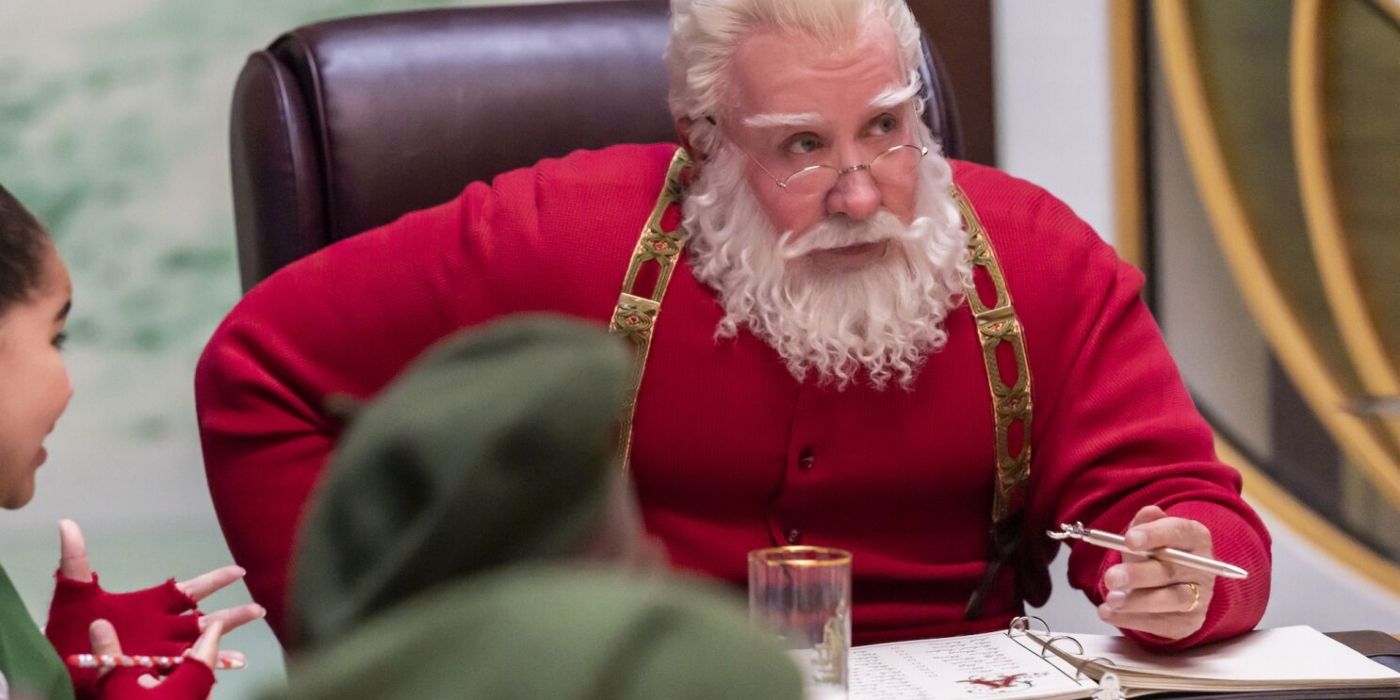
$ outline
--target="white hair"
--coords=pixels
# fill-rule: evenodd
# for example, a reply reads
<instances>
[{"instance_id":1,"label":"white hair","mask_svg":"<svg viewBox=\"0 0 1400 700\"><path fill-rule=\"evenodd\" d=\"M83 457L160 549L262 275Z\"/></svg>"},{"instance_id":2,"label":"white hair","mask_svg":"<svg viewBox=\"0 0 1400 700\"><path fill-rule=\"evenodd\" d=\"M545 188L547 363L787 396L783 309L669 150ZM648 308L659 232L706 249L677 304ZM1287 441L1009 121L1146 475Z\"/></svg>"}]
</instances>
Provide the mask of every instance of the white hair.
<instances>
[{"instance_id":1,"label":"white hair","mask_svg":"<svg viewBox=\"0 0 1400 700\"><path fill-rule=\"evenodd\" d=\"M909 389L925 357L946 345L945 317L962 303L972 277L960 215L949 193L952 180L950 164L934 150L920 162L915 219L907 226L885 209L863 222L832 216L793 241L790 233L777 235L743 175L743 155L727 144L718 151L688 190L683 206L683 225L695 277L716 290L725 313L715 333L718 339L734 337L742 325L773 347L799 381L815 370L819 379L845 389L863 369L873 387L883 389L891 379ZM879 260L853 271L816 268L804 255L814 250L888 240L886 254ZM926 127L918 126L928 144Z\"/></svg>"},{"instance_id":2,"label":"white hair","mask_svg":"<svg viewBox=\"0 0 1400 700\"><path fill-rule=\"evenodd\" d=\"M922 64L921 31L904 0L671 0L671 33L666 55L670 83L669 104L675 119L688 118L696 123L691 132L692 143L702 152L711 153L718 144L716 130L706 117L718 118L726 101L730 61L739 40L751 31L765 27L807 35L831 44L857 36L874 20L883 19L893 31L900 48L901 70L917 83L918 67Z\"/></svg>"}]
</instances>

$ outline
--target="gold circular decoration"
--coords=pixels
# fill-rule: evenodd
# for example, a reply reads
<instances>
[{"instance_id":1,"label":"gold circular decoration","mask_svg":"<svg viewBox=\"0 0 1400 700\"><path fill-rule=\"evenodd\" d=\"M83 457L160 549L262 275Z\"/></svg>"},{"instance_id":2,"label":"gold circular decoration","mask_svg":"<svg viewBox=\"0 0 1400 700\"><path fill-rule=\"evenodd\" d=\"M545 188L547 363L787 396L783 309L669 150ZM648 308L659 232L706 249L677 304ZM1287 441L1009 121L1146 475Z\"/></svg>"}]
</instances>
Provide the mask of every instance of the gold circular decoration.
<instances>
[{"instance_id":1,"label":"gold circular decoration","mask_svg":"<svg viewBox=\"0 0 1400 700\"><path fill-rule=\"evenodd\" d=\"M1214 112L1222 106L1211 103L1200 61L1191 10L1186 0L1156 0L1154 12L1171 99L1200 195L1233 275L1247 305L1294 385L1345 454L1365 472L1389 503L1400 508L1400 458L1376 421L1352 415L1344 410L1362 385L1345 359L1345 349L1325 347L1329 326L1334 338L1337 334L1329 313L1323 320L1311 312L1305 324L1297 307L1303 303L1319 304L1321 299L1291 297L1283 287L1262 247L1259 229L1252 217L1261 213L1246 206L1237 164L1227 160ZM1233 2L1212 5L1212 9L1246 10Z\"/></svg>"}]
</instances>

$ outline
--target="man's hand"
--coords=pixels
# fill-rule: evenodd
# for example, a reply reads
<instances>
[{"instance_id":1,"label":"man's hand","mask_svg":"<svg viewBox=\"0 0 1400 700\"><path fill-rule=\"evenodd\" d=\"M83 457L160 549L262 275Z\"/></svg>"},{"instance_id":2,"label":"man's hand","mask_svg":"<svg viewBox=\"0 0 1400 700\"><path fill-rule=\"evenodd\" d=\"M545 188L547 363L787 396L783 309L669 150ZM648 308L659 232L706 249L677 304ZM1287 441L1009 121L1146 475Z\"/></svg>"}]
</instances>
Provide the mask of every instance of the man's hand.
<instances>
[{"instance_id":1,"label":"man's hand","mask_svg":"<svg viewBox=\"0 0 1400 700\"><path fill-rule=\"evenodd\" d=\"M1137 630L1169 639L1181 639L1199 630L1203 624L1213 593L1215 577L1211 574L1138 555L1123 553L1123 562L1110 568L1104 573L1103 586L1108 592L1097 611L1101 619L1119 628ZM1158 506L1146 506L1137 513L1125 534L1127 546L1140 551L1169 547L1207 557L1213 557L1210 531L1197 521L1168 516Z\"/></svg>"}]
</instances>

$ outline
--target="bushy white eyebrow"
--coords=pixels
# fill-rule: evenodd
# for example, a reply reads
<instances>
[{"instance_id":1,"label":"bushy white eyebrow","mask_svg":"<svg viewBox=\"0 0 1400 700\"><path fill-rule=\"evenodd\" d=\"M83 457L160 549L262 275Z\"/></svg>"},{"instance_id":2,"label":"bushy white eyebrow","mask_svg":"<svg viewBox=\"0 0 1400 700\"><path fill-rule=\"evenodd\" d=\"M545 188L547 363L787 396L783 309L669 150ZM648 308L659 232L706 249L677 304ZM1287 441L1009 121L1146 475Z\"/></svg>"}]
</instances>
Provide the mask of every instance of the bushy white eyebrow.
<instances>
[{"instance_id":1,"label":"bushy white eyebrow","mask_svg":"<svg viewBox=\"0 0 1400 700\"><path fill-rule=\"evenodd\" d=\"M918 94L920 86L919 80L915 79L902 86L888 88L873 98L870 103L871 107L878 109L889 109L908 101Z\"/></svg>"},{"instance_id":2,"label":"bushy white eyebrow","mask_svg":"<svg viewBox=\"0 0 1400 700\"><path fill-rule=\"evenodd\" d=\"M818 113L772 113L755 115L747 117L743 120L745 126L757 128L796 127L820 125L824 120Z\"/></svg>"}]
</instances>

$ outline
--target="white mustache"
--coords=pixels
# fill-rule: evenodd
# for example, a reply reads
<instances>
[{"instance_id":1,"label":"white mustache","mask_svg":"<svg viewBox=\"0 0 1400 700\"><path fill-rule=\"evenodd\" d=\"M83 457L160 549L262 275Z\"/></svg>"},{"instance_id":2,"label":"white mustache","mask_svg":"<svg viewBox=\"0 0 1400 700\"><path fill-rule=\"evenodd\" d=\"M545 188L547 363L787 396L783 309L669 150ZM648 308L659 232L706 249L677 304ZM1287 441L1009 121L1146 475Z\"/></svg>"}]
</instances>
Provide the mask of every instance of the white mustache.
<instances>
[{"instance_id":1,"label":"white mustache","mask_svg":"<svg viewBox=\"0 0 1400 700\"><path fill-rule=\"evenodd\" d=\"M882 209L868 220L854 222L841 218L831 218L819 223L802 236L794 240L792 231L785 232L778 240L778 256L786 262L817 251L835 249L890 240L915 240L925 235L925 227L904 224L891 212Z\"/></svg>"}]
</instances>

